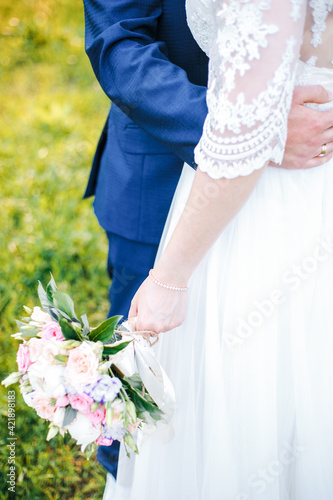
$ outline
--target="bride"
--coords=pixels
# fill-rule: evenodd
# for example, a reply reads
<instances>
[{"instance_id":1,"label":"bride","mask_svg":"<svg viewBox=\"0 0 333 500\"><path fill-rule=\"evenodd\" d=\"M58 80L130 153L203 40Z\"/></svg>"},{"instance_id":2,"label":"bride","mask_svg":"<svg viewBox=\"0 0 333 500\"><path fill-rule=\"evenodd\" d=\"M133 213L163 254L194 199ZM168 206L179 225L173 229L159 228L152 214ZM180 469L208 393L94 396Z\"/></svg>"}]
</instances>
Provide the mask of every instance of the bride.
<instances>
[{"instance_id":1,"label":"bride","mask_svg":"<svg viewBox=\"0 0 333 500\"><path fill-rule=\"evenodd\" d=\"M196 152L197 172L185 164L168 218L155 266L133 299L130 316L137 316L137 329L163 332L157 350L158 357L174 384L177 399L172 438L164 442L158 431L150 436L141 436L140 455L129 459L122 450L114 500L332 500L333 494L333 153L324 143L318 154L328 161L316 169L290 170L271 168L269 162L282 163L285 145L287 119L294 84L321 84L333 92L333 0L242 0L188 0L187 15L194 36L210 57L208 104L209 111ZM319 108L333 107L332 102Z\"/></svg>"}]
</instances>

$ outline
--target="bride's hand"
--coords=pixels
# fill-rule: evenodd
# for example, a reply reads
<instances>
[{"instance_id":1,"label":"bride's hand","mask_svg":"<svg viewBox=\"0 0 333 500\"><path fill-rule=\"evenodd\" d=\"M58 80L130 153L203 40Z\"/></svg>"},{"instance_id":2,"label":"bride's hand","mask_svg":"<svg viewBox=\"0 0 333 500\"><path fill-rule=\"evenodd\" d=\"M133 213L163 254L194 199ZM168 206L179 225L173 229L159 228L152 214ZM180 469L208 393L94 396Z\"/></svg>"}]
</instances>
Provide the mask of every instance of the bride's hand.
<instances>
[{"instance_id":1,"label":"bride's hand","mask_svg":"<svg viewBox=\"0 0 333 500\"><path fill-rule=\"evenodd\" d=\"M188 291L176 291L167 289L155 284L151 278L147 277L135 295L131 303L131 307L129 313L129 318L137 316L136 326L136 330L140 331L147 330L159 333L168 331L182 324L185 318L187 306L188 295Z\"/></svg>"}]
</instances>

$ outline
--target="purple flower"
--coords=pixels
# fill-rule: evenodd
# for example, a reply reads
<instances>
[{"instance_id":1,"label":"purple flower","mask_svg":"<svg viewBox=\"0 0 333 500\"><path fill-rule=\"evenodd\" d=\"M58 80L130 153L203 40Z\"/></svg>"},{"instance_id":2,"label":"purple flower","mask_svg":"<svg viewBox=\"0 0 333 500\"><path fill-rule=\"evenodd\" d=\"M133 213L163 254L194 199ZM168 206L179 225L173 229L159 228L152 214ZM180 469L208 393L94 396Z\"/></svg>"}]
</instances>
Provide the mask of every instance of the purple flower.
<instances>
[{"instance_id":1,"label":"purple flower","mask_svg":"<svg viewBox=\"0 0 333 500\"><path fill-rule=\"evenodd\" d=\"M110 377L107 375L103 375L96 383L85 386L84 392L96 401L102 404L106 402L110 402L114 400L118 394L122 386L121 381L116 377Z\"/></svg>"},{"instance_id":2,"label":"purple flower","mask_svg":"<svg viewBox=\"0 0 333 500\"><path fill-rule=\"evenodd\" d=\"M119 422L115 422L109 427L106 425L103 426L102 435L102 437L109 439L116 440L120 440L125 436L126 432L126 431L123 426L123 424Z\"/></svg>"}]
</instances>

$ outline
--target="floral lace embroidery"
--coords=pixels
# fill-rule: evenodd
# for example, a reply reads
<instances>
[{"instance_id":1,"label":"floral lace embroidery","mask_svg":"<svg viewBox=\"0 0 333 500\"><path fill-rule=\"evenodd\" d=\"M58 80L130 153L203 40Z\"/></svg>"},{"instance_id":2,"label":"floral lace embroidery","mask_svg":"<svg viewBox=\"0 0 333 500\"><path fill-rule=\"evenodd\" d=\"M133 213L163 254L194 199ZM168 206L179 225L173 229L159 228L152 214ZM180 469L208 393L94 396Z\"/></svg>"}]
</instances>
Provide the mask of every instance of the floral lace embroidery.
<instances>
[{"instance_id":1,"label":"floral lace embroidery","mask_svg":"<svg viewBox=\"0 0 333 500\"><path fill-rule=\"evenodd\" d=\"M246 70L250 69L249 62L255 59L260 60L259 48L267 47L267 36L278 32L279 28L274 25L262 24L263 11L267 9L267 3L262 2L261 6L261 10L255 9L252 3L244 4L236 0L224 5L217 15L222 17L223 29L219 30L217 42L221 59L220 68L220 72L223 76L225 89L228 91L233 90L235 77L238 71L242 77Z\"/></svg>"},{"instance_id":2,"label":"floral lace embroidery","mask_svg":"<svg viewBox=\"0 0 333 500\"><path fill-rule=\"evenodd\" d=\"M215 29L214 22L214 13L212 9L215 0L186 0L186 4L187 22L193 34L195 34L195 39L202 50L209 56L210 49L214 38Z\"/></svg>"},{"instance_id":3,"label":"floral lace embroidery","mask_svg":"<svg viewBox=\"0 0 333 500\"><path fill-rule=\"evenodd\" d=\"M223 177L231 179L241 175L247 175L263 166L270 159L276 163L280 163L283 157L287 131L286 127L288 111L290 107L293 87L293 76L291 72L291 65L295 58L294 51L296 40L291 36L286 44L286 48L281 65L276 70L273 78L268 84L266 89L255 99L249 104L245 103L245 98L243 92L238 95L236 104L231 103L221 92L216 96L211 89L214 89L216 75L212 75L212 85L208 93L208 105L210 112L206 119L202 138L195 150L195 160L202 171L206 172L214 179ZM243 126L256 128L247 134L239 134ZM222 136L226 129L236 134L230 138Z\"/></svg>"},{"instance_id":4,"label":"floral lace embroidery","mask_svg":"<svg viewBox=\"0 0 333 500\"><path fill-rule=\"evenodd\" d=\"M201 49L209 56L210 48L212 43L212 39L213 31L210 24L208 20L201 16L196 11L191 14L190 19L188 17L188 23L191 28L196 35L196 40Z\"/></svg>"},{"instance_id":5,"label":"floral lace embroidery","mask_svg":"<svg viewBox=\"0 0 333 500\"><path fill-rule=\"evenodd\" d=\"M302 0L290 0L290 1L292 5L292 9L290 15L291 19L295 22L300 19L301 15L301 9L304 3L304 1Z\"/></svg>"},{"instance_id":6,"label":"floral lace embroidery","mask_svg":"<svg viewBox=\"0 0 333 500\"><path fill-rule=\"evenodd\" d=\"M310 0L309 5L312 9L312 15L314 23L311 28L313 34L311 42L312 46L316 48L322 43L322 34L326 28L326 19L329 11L333 11L333 0Z\"/></svg>"},{"instance_id":7,"label":"floral lace embroidery","mask_svg":"<svg viewBox=\"0 0 333 500\"><path fill-rule=\"evenodd\" d=\"M315 67L318 57L316 56L311 56L306 62L300 61L298 61L298 66L295 81L295 85L301 85L303 86L308 85L308 79L311 77L312 73L312 68Z\"/></svg>"}]
</instances>

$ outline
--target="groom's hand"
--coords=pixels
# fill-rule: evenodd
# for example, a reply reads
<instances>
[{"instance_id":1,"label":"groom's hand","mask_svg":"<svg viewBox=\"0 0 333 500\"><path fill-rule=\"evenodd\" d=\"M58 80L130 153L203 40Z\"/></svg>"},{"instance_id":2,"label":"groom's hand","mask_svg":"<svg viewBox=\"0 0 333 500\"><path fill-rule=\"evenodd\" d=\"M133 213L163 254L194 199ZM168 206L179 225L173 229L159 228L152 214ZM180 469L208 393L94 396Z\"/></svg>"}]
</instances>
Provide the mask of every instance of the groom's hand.
<instances>
[{"instance_id":1,"label":"groom's hand","mask_svg":"<svg viewBox=\"0 0 333 500\"><path fill-rule=\"evenodd\" d=\"M333 109L326 111L319 111L306 106L306 103L315 103L322 104L333 100L333 94L329 92L319 85L313 86L295 87L293 97L292 104L288 119L288 133L285 152L282 164L282 168L293 169L304 169L316 167L326 162L333 157ZM326 154L320 157L318 156L323 150L323 144L326 144ZM279 167L281 166L271 163L274 166Z\"/></svg>"}]
</instances>

